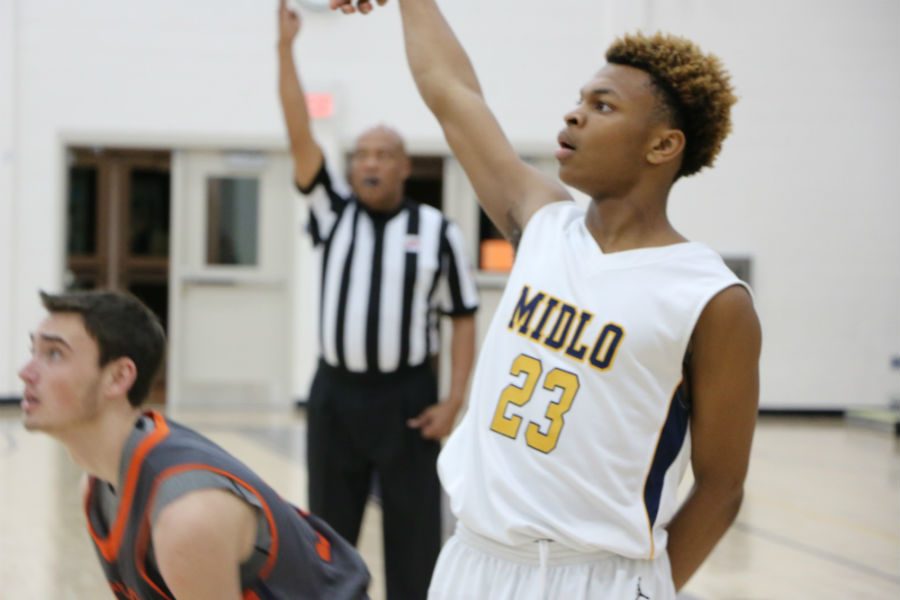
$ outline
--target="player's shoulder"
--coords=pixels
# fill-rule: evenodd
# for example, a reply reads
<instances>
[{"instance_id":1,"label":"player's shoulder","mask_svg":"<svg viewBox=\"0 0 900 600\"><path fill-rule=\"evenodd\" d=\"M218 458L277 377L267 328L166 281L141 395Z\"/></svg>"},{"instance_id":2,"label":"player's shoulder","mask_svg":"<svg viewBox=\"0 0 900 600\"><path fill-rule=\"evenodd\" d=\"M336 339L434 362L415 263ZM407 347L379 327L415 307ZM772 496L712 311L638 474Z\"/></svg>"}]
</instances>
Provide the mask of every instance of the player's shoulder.
<instances>
[{"instance_id":1,"label":"player's shoulder","mask_svg":"<svg viewBox=\"0 0 900 600\"><path fill-rule=\"evenodd\" d=\"M522 236L522 243L530 238L543 237L550 235L555 235L565 230L573 223L584 219L586 209L572 200L560 200L547 203L533 213L525 225Z\"/></svg>"},{"instance_id":2,"label":"player's shoulder","mask_svg":"<svg viewBox=\"0 0 900 600\"><path fill-rule=\"evenodd\" d=\"M165 540L171 544L171 549L205 543L220 536L223 530L240 529L255 523L255 512L251 505L229 490L217 488L202 488L188 492L162 507L152 525L155 541Z\"/></svg>"},{"instance_id":3,"label":"player's shoulder","mask_svg":"<svg viewBox=\"0 0 900 600\"><path fill-rule=\"evenodd\" d=\"M721 254L706 244L698 241L691 241L672 246L673 251L667 255L671 269L679 269L690 272L696 276L703 275L714 278L726 280L729 282L742 283L726 263Z\"/></svg>"},{"instance_id":4,"label":"player's shoulder","mask_svg":"<svg viewBox=\"0 0 900 600\"><path fill-rule=\"evenodd\" d=\"M736 284L720 290L705 306L692 334L692 343L697 354L703 356L703 367L725 374L731 369L751 366L757 368L762 341L762 327L749 290L745 286Z\"/></svg>"}]
</instances>

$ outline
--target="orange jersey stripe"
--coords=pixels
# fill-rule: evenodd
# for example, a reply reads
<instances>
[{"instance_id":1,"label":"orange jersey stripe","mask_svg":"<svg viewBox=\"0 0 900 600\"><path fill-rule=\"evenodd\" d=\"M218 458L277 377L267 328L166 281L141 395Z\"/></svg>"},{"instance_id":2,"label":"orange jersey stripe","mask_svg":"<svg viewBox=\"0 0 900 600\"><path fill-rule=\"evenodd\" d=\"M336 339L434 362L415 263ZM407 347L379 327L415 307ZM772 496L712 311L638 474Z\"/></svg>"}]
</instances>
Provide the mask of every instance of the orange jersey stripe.
<instances>
[{"instance_id":1,"label":"orange jersey stripe","mask_svg":"<svg viewBox=\"0 0 900 600\"><path fill-rule=\"evenodd\" d=\"M120 544L131 508L141 466L146 456L151 450L168 436L169 428L161 414L155 411L147 411L146 415L153 419L155 426L155 430L140 442L136 450L127 471L122 498L113 526L105 539L95 531L89 515L89 509L93 486L95 478L91 478L85 498L85 503L84 507L87 517L89 533L104 559L108 562L114 562L118 554Z\"/></svg>"}]
</instances>

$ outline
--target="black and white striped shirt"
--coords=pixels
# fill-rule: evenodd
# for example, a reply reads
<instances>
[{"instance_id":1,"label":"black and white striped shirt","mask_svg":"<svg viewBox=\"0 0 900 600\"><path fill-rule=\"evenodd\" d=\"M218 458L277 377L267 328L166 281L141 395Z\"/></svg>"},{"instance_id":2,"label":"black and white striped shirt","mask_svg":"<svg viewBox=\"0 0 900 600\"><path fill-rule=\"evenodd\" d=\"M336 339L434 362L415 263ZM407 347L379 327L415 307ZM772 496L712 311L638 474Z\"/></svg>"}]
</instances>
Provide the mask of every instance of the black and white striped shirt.
<instances>
[{"instance_id":1,"label":"black and white striped shirt","mask_svg":"<svg viewBox=\"0 0 900 600\"><path fill-rule=\"evenodd\" d=\"M406 199L395 213L382 214L369 211L350 191L346 183L333 177L324 163L309 188L298 190L308 198L310 210L309 232L321 256L321 280L319 316L320 354L327 364L354 372L389 373L405 367L421 365L438 351L438 314L457 316L474 313L478 305L478 297L469 262L464 253L461 231L436 209Z\"/></svg>"}]
</instances>

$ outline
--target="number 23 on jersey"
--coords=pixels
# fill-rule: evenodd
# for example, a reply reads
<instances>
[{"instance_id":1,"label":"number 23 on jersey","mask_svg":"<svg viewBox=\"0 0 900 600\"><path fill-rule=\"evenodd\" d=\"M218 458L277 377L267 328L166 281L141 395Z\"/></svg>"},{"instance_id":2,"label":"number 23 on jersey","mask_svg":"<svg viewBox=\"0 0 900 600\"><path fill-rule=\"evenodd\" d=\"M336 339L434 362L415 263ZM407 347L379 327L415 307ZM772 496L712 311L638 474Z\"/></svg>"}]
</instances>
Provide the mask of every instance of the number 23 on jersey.
<instances>
[{"instance_id":1,"label":"number 23 on jersey","mask_svg":"<svg viewBox=\"0 0 900 600\"><path fill-rule=\"evenodd\" d=\"M550 453L555 449L565 422L564 416L571 408L580 386L578 376L574 373L555 367L547 373L542 382L542 389L554 393L560 389L559 397L549 403L544 416L551 423L546 433L542 433L540 424L533 421L528 423L525 433L525 439L528 446L543 453ZM510 409L510 405L522 406L531 401L536 389L542 378L543 366L540 360L525 354L519 354L513 362L510 374L516 377L525 374L525 379L521 387L511 384L504 388L497 404L491 426L492 431L512 439L517 439L523 418Z\"/></svg>"}]
</instances>

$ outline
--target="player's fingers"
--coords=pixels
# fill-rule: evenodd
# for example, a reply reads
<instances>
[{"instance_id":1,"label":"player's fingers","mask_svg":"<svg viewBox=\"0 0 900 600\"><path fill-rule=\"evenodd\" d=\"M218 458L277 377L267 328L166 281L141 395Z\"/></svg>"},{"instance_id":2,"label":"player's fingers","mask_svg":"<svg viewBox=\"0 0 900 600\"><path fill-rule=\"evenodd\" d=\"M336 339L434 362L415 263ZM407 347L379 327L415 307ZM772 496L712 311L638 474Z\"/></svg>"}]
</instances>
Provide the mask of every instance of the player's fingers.
<instances>
[{"instance_id":1,"label":"player's fingers","mask_svg":"<svg viewBox=\"0 0 900 600\"><path fill-rule=\"evenodd\" d=\"M365 15L365 14L369 14L372 10L372 3L367 0L360 0L358 7L361 13Z\"/></svg>"}]
</instances>

